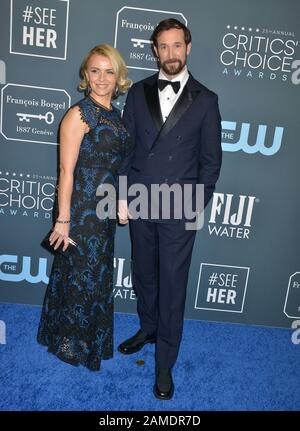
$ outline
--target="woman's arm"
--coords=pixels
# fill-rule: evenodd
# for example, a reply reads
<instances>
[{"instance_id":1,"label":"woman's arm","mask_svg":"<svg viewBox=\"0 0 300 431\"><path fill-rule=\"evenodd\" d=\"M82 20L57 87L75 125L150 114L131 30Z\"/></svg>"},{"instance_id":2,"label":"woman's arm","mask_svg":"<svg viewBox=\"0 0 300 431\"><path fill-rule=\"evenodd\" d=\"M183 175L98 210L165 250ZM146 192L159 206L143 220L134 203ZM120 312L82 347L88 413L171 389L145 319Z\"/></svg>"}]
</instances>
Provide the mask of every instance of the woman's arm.
<instances>
[{"instance_id":1,"label":"woman's arm","mask_svg":"<svg viewBox=\"0 0 300 431\"><path fill-rule=\"evenodd\" d=\"M89 128L81 119L80 112L78 107L74 107L69 110L62 122L60 132L60 156L58 198L58 221L70 221L71 198L73 189L73 175L78 157L80 147L84 134L88 132ZM54 250L58 248L62 241L64 241L64 250L67 248L70 225L69 223L60 223L56 221L53 232L50 237L50 242L51 246L55 242Z\"/></svg>"}]
</instances>

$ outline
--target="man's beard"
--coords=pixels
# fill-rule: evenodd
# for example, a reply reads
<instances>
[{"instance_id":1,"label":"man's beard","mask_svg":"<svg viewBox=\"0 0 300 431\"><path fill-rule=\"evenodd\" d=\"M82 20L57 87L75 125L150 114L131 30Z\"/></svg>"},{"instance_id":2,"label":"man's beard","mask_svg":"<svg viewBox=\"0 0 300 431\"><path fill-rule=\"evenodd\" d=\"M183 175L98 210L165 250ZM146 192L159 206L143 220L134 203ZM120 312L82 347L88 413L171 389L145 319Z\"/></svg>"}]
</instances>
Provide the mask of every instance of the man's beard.
<instances>
[{"instance_id":1,"label":"man's beard","mask_svg":"<svg viewBox=\"0 0 300 431\"><path fill-rule=\"evenodd\" d=\"M184 63L179 59L171 59L161 63L161 67L164 72L168 75L176 75L180 73L182 71L186 64L186 60L185 59Z\"/></svg>"}]
</instances>

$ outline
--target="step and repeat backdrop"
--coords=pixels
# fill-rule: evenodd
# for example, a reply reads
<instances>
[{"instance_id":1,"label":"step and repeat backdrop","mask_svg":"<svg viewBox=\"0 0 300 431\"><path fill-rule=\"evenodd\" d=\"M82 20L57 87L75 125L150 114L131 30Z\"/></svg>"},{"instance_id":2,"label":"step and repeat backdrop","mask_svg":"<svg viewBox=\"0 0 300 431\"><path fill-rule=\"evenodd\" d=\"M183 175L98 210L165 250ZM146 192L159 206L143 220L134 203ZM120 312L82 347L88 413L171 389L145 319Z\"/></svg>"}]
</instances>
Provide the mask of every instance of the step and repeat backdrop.
<instances>
[{"instance_id":1,"label":"step and repeat backdrop","mask_svg":"<svg viewBox=\"0 0 300 431\"><path fill-rule=\"evenodd\" d=\"M296 0L210 0L192 1L142 0L125 2L118 0L2 0L0 7L0 79L1 101L0 160L0 302L41 305L51 269L52 257L38 244L52 225L52 210L57 180L58 138L59 124L66 110L83 96L78 90L80 64L87 52L96 44L109 43L118 48L125 59L131 80L136 81L156 72L157 65L148 40L158 22L172 16L186 23L192 32L192 49L188 62L189 69L195 78L218 94L222 119L223 166L214 196L206 210L204 226L197 234L190 271L185 318L285 327L290 327L294 319L300 319L299 205L299 188L300 124L299 120L300 66L299 27L300 3ZM136 298L131 281L130 264L131 250L128 226L117 229L114 265L115 311L136 313ZM124 106L126 96L114 101L121 110Z\"/></svg>"}]
</instances>

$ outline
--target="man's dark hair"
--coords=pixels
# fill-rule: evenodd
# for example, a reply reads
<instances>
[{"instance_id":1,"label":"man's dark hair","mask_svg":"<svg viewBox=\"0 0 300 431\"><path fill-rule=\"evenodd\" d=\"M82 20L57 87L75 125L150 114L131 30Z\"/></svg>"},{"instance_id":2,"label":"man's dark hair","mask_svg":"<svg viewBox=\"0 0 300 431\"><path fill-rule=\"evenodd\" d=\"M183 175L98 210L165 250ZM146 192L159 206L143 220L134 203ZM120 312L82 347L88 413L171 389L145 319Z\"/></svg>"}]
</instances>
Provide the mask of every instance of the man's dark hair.
<instances>
[{"instance_id":1,"label":"man's dark hair","mask_svg":"<svg viewBox=\"0 0 300 431\"><path fill-rule=\"evenodd\" d=\"M152 42L157 48L157 39L160 33L164 31L169 30L173 28L178 29L182 29L184 33L184 37L186 45L190 43L192 39L190 31L183 23L173 18L169 18L162 21L158 24L153 33L151 37Z\"/></svg>"}]
</instances>

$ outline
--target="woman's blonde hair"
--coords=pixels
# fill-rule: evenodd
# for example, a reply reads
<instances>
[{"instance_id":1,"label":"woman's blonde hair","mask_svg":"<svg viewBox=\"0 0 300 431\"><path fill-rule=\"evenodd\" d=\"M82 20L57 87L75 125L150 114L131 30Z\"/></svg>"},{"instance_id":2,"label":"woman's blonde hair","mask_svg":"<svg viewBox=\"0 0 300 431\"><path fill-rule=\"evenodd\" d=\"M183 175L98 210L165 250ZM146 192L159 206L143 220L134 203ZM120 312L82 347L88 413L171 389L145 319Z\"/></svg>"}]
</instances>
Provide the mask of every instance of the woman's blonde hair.
<instances>
[{"instance_id":1,"label":"woman's blonde hair","mask_svg":"<svg viewBox=\"0 0 300 431\"><path fill-rule=\"evenodd\" d=\"M117 78L117 83L115 91L113 97L116 98L119 94L123 94L129 89L132 84L131 80L127 78L127 69L124 60L121 55L117 49L108 44L100 44L91 49L84 59L81 65L80 70L80 75L82 79L79 85L79 89L82 91L86 91L88 88L88 82L86 78L87 65L91 57L95 54L101 55L107 57L111 61L112 67Z\"/></svg>"}]
</instances>

